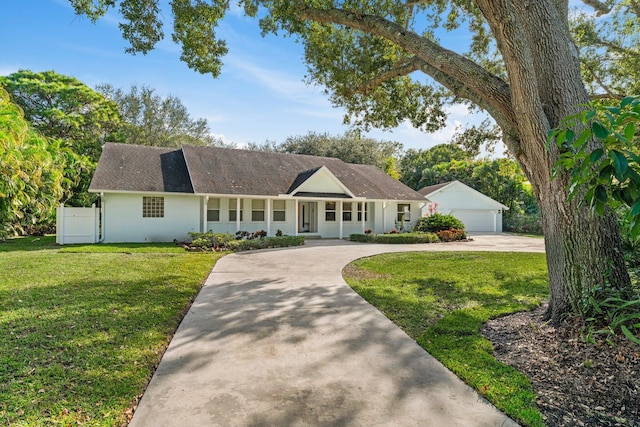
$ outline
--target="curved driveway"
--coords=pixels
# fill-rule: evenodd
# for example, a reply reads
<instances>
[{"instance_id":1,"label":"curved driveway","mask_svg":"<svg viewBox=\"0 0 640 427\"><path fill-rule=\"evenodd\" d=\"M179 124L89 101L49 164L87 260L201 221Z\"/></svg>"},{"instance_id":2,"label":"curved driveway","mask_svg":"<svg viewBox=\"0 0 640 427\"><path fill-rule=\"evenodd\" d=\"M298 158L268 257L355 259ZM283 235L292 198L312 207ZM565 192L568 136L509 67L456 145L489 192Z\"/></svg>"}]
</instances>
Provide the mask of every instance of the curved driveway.
<instances>
[{"instance_id":1,"label":"curved driveway","mask_svg":"<svg viewBox=\"0 0 640 427\"><path fill-rule=\"evenodd\" d=\"M544 252L543 240L507 235L476 236L474 242L416 245L371 245L332 240L309 241L302 247L239 253L227 256L219 260L172 340L129 426L489 426L517 425L484 400L432 357L376 309L351 290L341 277L341 269L352 260L384 252L476 250Z\"/></svg>"}]
</instances>

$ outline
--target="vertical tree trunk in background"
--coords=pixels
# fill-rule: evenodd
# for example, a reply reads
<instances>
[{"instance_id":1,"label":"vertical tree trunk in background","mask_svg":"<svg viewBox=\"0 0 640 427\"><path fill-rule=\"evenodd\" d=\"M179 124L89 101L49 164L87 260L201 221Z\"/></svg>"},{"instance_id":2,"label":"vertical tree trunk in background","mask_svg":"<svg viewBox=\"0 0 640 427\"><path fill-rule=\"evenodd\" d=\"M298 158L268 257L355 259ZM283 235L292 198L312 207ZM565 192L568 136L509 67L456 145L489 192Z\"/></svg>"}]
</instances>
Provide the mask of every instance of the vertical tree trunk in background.
<instances>
[{"instance_id":1,"label":"vertical tree trunk in background","mask_svg":"<svg viewBox=\"0 0 640 427\"><path fill-rule=\"evenodd\" d=\"M551 170L558 157L558 149L553 144L548 150L545 144L548 132L559 125L563 117L576 113L590 99L581 79L578 53L569 32L567 1L551 0L524 1L520 0L477 0L478 4L488 21L504 59L508 74L514 114L517 119L517 135L505 141L532 183L540 206L547 256L551 296L547 317L557 323L568 313L579 311L582 298L595 286L609 282L613 287L622 288L630 286L630 280L626 269L617 222L611 215L600 217L590 213L585 207L578 207L578 200L567 201L567 175L551 179ZM598 142L590 141L594 148Z\"/></svg>"}]
</instances>

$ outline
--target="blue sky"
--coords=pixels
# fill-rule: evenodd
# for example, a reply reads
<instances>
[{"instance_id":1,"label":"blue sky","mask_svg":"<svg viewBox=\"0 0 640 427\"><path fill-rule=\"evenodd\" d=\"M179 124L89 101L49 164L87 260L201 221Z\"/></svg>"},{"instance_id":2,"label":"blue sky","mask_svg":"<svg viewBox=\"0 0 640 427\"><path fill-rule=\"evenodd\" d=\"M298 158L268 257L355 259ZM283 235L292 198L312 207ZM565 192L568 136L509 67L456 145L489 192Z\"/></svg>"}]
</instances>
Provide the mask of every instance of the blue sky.
<instances>
[{"instance_id":1,"label":"blue sky","mask_svg":"<svg viewBox=\"0 0 640 427\"><path fill-rule=\"evenodd\" d=\"M227 17L217 33L228 42L229 53L225 58L221 76L217 79L194 72L179 60L179 48L170 39L171 28L165 28L166 38L150 54L133 56L124 53L127 44L121 37L118 27L118 15L114 10L96 24L84 17L76 16L66 0L4 0L0 18L0 75L6 75L21 69L36 71L54 70L59 73L72 76L92 87L100 83L108 83L127 90L132 84L148 85L164 96L171 94L179 98L194 118L206 118L213 134L240 145L251 142L262 143L267 140L281 142L288 136L303 135L310 131L342 134L348 128L342 124L344 111L332 107L321 88L306 85L303 81L306 69L303 60L302 46L290 38L271 36L262 38L255 20L233 13ZM427 148L449 140L456 126L471 122L478 123L482 119L468 113L465 106L451 107L447 128L433 134L425 134L405 124L390 132L373 131L368 134L374 138L401 142L405 148ZM164 8L166 17L170 16L169 10Z\"/></svg>"}]
</instances>

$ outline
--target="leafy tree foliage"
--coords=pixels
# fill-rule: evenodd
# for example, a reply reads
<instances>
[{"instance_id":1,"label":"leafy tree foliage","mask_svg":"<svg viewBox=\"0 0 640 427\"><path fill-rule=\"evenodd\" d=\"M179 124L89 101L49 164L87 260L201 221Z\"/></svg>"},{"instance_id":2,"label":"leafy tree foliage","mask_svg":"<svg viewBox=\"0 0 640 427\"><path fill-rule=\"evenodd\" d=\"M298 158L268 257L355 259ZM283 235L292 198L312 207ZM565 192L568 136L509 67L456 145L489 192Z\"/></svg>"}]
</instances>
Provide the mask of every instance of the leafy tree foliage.
<instances>
[{"instance_id":1,"label":"leafy tree foliage","mask_svg":"<svg viewBox=\"0 0 640 427\"><path fill-rule=\"evenodd\" d=\"M438 164L451 162L455 160L461 161L468 160L472 160L470 154L457 146L452 144L440 144L426 150L419 150L411 149L406 151L402 157L400 163L401 170L400 179L404 184L417 190L425 186L445 181L432 182L435 179L425 179L423 176L425 170Z\"/></svg>"},{"instance_id":2,"label":"leafy tree foliage","mask_svg":"<svg viewBox=\"0 0 640 427\"><path fill-rule=\"evenodd\" d=\"M589 216L587 208L566 199L571 174L564 172L551 180L550 169L561 153L557 146L545 144L549 131L558 126L564 117L579 113L591 96L582 80L581 66L569 23L569 0L541 0L525 2L516 0L442 0L401 2L384 0L357 1L239 0L247 15L257 16L262 6L260 24L264 32L284 32L298 36L304 43L309 80L325 87L334 104L345 108L351 121L362 126L393 127L406 121L423 130L433 130L444 125L444 102L468 102L486 111L501 129L503 141L529 179L540 206L546 239L551 294L547 317L560 322L568 312L576 312L582 300L595 285L607 281L620 290L631 285L624 261L616 218L612 215ZM216 38L215 27L231 5L226 0L176 1L171 2L174 27L173 38L182 45L184 62L197 71L217 75L220 70L220 56L226 52L224 42ZM148 0L140 13L139 0L70 0L76 11L96 19L118 3L123 15L123 36L130 41L133 51L146 52L161 36L159 0ZM454 51L443 46L435 35L437 30L455 30L465 23L473 35L467 50ZM627 3L631 9L635 1L583 1L588 4ZM590 150L601 146L595 138L586 142ZM418 72L429 77L420 79Z\"/></svg>"},{"instance_id":3,"label":"leafy tree foliage","mask_svg":"<svg viewBox=\"0 0 640 427\"><path fill-rule=\"evenodd\" d=\"M310 132L306 135L288 137L283 143L268 142L262 145L250 144L249 149L287 153L338 158L348 163L374 165L386 171L394 170L394 160L389 160L398 154L403 147L400 143L388 141L381 141L371 138L363 138L359 132L351 130L340 136L333 136L326 133Z\"/></svg>"},{"instance_id":4,"label":"leafy tree foliage","mask_svg":"<svg viewBox=\"0 0 640 427\"><path fill-rule=\"evenodd\" d=\"M116 104L104 97L73 77L58 74L53 71L37 72L21 70L6 77L0 77L0 83L10 95L13 102L22 108L26 120L46 137L62 141L63 145L71 147L74 152L82 156L87 156L97 163L104 140L109 140L113 132L121 125Z\"/></svg>"},{"instance_id":5,"label":"leafy tree foliage","mask_svg":"<svg viewBox=\"0 0 640 427\"><path fill-rule=\"evenodd\" d=\"M118 133L117 139L122 142L133 144L168 147L178 147L183 144L198 145L223 145L222 141L212 137L206 119L192 119L186 108L177 97L170 95L164 98L156 94L154 89L147 86L132 86L127 93L121 89L117 89L108 84L98 85L98 90L107 98L116 103L121 116L123 120L123 124Z\"/></svg>"},{"instance_id":6,"label":"leafy tree foliage","mask_svg":"<svg viewBox=\"0 0 640 427\"><path fill-rule=\"evenodd\" d=\"M640 5L637 0L610 0L604 1L593 0L584 2L591 5L594 9L580 10L576 11L571 22L571 28L580 51L582 62L582 75L591 93L594 98L620 99L627 95L640 93L640 69L638 65L640 61Z\"/></svg>"},{"instance_id":7,"label":"leafy tree foliage","mask_svg":"<svg viewBox=\"0 0 640 427\"><path fill-rule=\"evenodd\" d=\"M640 97L627 97L615 106L604 106L597 104L579 114L567 118L563 125L551 134L551 138L563 151L556 165L556 173L564 169L571 172L570 198L577 197L586 203L593 212L602 215L609 209L622 209L626 216L632 237L640 237L640 149L638 143L640 139ZM602 146L594 150L589 148L586 141L595 136L602 142Z\"/></svg>"},{"instance_id":8,"label":"leafy tree foliage","mask_svg":"<svg viewBox=\"0 0 640 427\"><path fill-rule=\"evenodd\" d=\"M76 158L70 149L62 146L57 140L49 141L37 131L31 128L19 106L12 103L8 93L0 87L0 177L0 239L9 234L19 233L30 225L49 221L54 217L53 213L57 204L69 191L73 183L65 179L66 169L75 169Z\"/></svg>"}]
</instances>

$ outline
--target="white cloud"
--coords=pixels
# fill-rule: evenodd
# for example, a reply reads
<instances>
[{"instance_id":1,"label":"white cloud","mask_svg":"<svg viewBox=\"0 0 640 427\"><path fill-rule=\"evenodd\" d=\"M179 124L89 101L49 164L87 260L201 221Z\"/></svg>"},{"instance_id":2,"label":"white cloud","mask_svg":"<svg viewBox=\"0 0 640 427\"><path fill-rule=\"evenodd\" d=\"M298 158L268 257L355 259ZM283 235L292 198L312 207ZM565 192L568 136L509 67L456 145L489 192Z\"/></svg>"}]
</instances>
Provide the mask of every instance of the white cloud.
<instances>
[{"instance_id":1,"label":"white cloud","mask_svg":"<svg viewBox=\"0 0 640 427\"><path fill-rule=\"evenodd\" d=\"M236 68L249 77L252 83L259 83L268 90L288 100L309 105L326 106L326 101L325 96L316 89L304 83L300 76L295 76L255 65L251 62L240 58L234 55L228 55L226 62L229 66Z\"/></svg>"}]
</instances>

